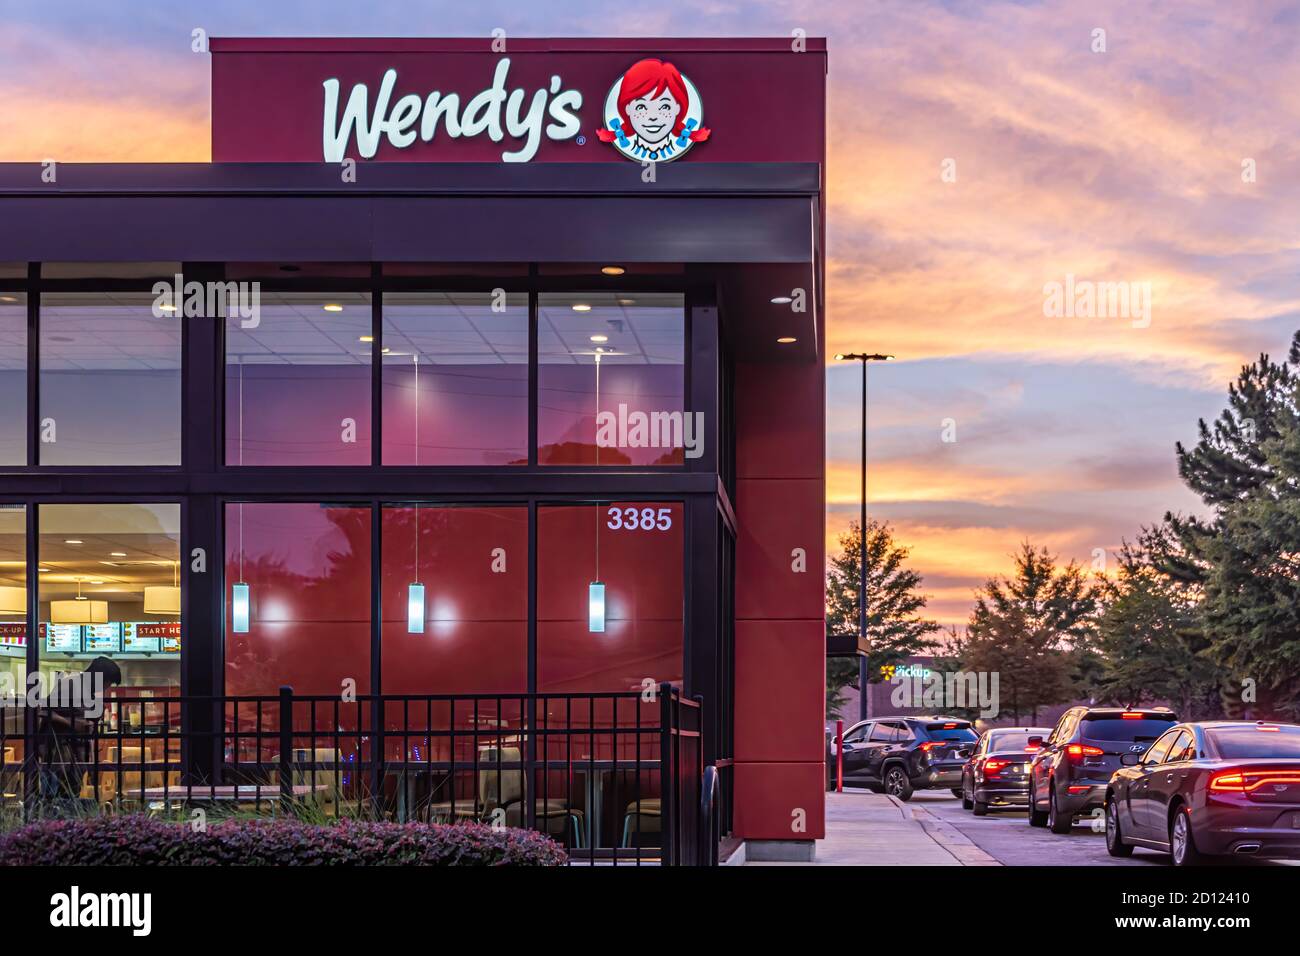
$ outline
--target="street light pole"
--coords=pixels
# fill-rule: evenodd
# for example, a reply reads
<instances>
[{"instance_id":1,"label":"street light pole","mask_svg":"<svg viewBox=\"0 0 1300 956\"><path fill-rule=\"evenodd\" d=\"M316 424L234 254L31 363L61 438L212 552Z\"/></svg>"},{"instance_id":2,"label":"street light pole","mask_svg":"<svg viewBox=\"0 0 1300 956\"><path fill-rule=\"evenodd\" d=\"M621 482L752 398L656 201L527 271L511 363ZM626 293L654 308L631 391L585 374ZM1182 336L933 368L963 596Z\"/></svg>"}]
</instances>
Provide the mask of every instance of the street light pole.
<instances>
[{"instance_id":1,"label":"street light pole","mask_svg":"<svg viewBox=\"0 0 1300 956\"><path fill-rule=\"evenodd\" d=\"M837 360L855 360L860 362L862 371L860 505L860 534L858 615L860 645L867 642L867 438L867 366L870 361L891 361L895 356L877 353L843 353L835 355ZM859 656L859 721L870 718L869 679L869 662L867 656Z\"/></svg>"}]
</instances>

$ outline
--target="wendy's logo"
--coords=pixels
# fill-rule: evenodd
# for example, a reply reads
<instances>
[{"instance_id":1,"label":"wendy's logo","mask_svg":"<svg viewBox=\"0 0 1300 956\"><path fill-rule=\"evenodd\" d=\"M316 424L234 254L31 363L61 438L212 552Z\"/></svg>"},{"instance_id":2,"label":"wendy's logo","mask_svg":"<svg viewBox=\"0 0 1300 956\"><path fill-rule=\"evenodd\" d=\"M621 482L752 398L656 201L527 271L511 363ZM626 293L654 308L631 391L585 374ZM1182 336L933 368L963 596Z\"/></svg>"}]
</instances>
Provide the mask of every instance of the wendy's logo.
<instances>
[{"instance_id":1,"label":"wendy's logo","mask_svg":"<svg viewBox=\"0 0 1300 956\"><path fill-rule=\"evenodd\" d=\"M666 162L682 157L695 143L707 140L712 132L703 125L702 100L694 84L669 62L647 58L634 63L612 86L605 100L602 128L598 132L599 139L614 146L625 157L638 162Z\"/></svg>"}]
</instances>

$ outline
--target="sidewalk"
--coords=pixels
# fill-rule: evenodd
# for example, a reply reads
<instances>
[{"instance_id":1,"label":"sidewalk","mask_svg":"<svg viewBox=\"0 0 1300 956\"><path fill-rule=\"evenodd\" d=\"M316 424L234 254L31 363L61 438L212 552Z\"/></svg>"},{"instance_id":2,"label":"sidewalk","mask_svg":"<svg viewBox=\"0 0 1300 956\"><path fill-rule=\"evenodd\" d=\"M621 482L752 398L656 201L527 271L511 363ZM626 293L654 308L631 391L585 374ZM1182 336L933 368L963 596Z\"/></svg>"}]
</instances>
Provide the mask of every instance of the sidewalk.
<instances>
[{"instance_id":1,"label":"sidewalk","mask_svg":"<svg viewBox=\"0 0 1300 956\"><path fill-rule=\"evenodd\" d=\"M921 807L907 804L885 795L862 791L826 794L826 839L817 841L815 863L792 865L925 866L976 866L1001 865L957 830L943 823ZM749 863L745 865L791 865Z\"/></svg>"}]
</instances>

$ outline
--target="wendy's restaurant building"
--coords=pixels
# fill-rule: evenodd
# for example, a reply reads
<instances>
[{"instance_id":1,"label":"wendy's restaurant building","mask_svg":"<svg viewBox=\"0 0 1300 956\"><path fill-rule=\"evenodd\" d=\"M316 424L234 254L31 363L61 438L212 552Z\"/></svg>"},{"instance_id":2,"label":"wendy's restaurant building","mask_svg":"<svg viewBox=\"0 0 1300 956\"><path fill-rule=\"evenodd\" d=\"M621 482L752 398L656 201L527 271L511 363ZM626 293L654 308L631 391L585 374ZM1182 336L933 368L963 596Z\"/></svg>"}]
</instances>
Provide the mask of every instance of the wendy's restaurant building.
<instances>
[{"instance_id":1,"label":"wendy's restaurant building","mask_svg":"<svg viewBox=\"0 0 1300 956\"><path fill-rule=\"evenodd\" d=\"M710 863L743 840L750 855L806 856L823 832L825 42L819 40L213 39L211 164L9 164L0 166L0 672L11 688L34 684L45 694L8 696L0 773L5 814L30 814L45 797L39 770L54 761L80 800L164 814L203 804L314 803L333 815L360 809L405 819L488 821L542 829L590 862ZM123 680L61 758L48 747L49 689L102 656L117 664Z\"/></svg>"}]
</instances>

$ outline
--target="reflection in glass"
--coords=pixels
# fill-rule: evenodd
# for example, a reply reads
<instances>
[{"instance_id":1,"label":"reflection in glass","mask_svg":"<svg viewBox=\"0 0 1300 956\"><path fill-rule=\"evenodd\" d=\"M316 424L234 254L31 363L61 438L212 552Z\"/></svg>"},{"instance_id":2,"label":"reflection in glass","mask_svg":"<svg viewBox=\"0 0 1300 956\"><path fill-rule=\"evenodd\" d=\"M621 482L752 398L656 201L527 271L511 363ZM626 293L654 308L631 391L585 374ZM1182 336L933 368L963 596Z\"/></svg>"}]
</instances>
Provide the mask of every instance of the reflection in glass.
<instances>
[{"instance_id":1,"label":"reflection in glass","mask_svg":"<svg viewBox=\"0 0 1300 956\"><path fill-rule=\"evenodd\" d=\"M24 687L26 668L25 660L28 630L27 623L26 542L26 513L23 505L0 505L0 675L8 675L9 687L17 689ZM7 731L21 730L21 722L15 727L6 726Z\"/></svg>"},{"instance_id":2,"label":"reflection in glass","mask_svg":"<svg viewBox=\"0 0 1300 956\"><path fill-rule=\"evenodd\" d=\"M538 462L545 465L672 465L684 462L684 297L678 294L639 294L540 295L539 302ZM636 431L636 417L654 418L657 427Z\"/></svg>"},{"instance_id":3,"label":"reflection in glass","mask_svg":"<svg viewBox=\"0 0 1300 956\"><path fill-rule=\"evenodd\" d=\"M383 463L389 465L471 465L494 466L527 463L528 415L528 312L526 295L391 293L384 296L383 371Z\"/></svg>"},{"instance_id":4,"label":"reflection in glass","mask_svg":"<svg viewBox=\"0 0 1300 956\"><path fill-rule=\"evenodd\" d=\"M4 409L0 421L0 465L26 465L26 428L27 387L26 380L27 354L27 334L26 299L22 293L0 291L0 408Z\"/></svg>"},{"instance_id":5,"label":"reflection in glass","mask_svg":"<svg viewBox=\"0 0 1300 956\"><path fill-rule=\"evenodd\" d=\"M226 318L226 389L225 458L228 465L366 465L370 464L371 396L371 304L367 294L261 293L258 325L244 329L241 318Z\"/></svg>"},{"instance_id":6,"label":"reflection in glass","mask_svg":"<svg viewBox=\"0 0 1300 956\"><path fill-rule=\"evenodd\" d=\"M39 462L49 465L178 465L181 457L181 319L175 315L153 315L154 297L148 293L48 293L41 296L40 387L41 441L39 445Z\"/></svg>"}]
</instances>

